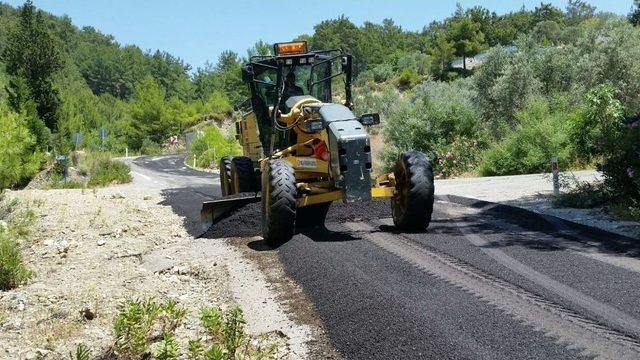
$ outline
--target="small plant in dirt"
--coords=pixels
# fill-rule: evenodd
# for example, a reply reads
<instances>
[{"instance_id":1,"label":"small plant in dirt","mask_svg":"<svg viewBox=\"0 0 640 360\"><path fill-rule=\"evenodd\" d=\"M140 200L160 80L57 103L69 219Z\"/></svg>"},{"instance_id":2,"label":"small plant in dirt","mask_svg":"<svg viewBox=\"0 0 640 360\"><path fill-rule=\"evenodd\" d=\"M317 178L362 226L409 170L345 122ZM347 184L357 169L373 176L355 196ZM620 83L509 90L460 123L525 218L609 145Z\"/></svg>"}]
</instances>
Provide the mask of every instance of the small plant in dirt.
<instances>
[{"instance_id":1,"label":"small plant in dirt","mask_svg":"<svg viewBox=\"0 0 640 360\"><path fill-rule=\"evenodd\" d=\"M134 358L146 356L150 353L150 344L156 339L162 338L165 348L169 351L171 340L170 338L174 331L186 314L185 309L177 305L176 300L168 300L164 303L159 303L151 299L144 299L142 300L128 300L121 306L121 310L114 322L114 329L116 336L116 354L121 357L126 358Z\"/></svg>"},{"instance_id":2,"label":"small plant in dirt","mask_svg":"<svg viewBox=\"0 0 640 360\"><path fill-rule=\"evenodd\" d=\"M17 201L8 201L6 205L1 208L0 215L0 233L0 290L8 290L16 287L26 282L34 274L25 266L20 249L20 244L29 238L33 224L35 220L35 214L30 209L16 210L17 205Z\"/></svg>"},{"instance_id":3,"label":"small plant in dirt","mask_svg":"<svg viewBox=\"0 0 640 360\"><path fill-rule=\"evenodd\" d=\"M89 348L84 344L80 344L76 347L76 351L75 354L70 354L70 359L77 360L91 360L91 352Z\"/></svg>"},{"instance_id":4,"label":"small plant in dirt","mask_svg":"<svg viewBox=\"0 0 640 360\"><path fill-rule=\"evenodd\" d=\"M215 307L206 307L200 310L200 321L206 336L188 340L186 348L182 348L176 333L186 316L186 310L174 300L168 300L162 303L151 299L126 300L121 306L120 311L114 322L114 328L116 339L114 347L103 357L123 359L145 359L149 358L167 360L187 358L193 360L273 359L278 347L262 338L255 341L246 335L244 318L240 307L224 312ZM91 353L88 349L83 348L83 352ZM81 359L78 354L75 359Z\"/></svg>"},{"instance_id":5,"label":"small plant in dirt","mask_svg":"<svg viewBox=\"0 0 640 360\"><path fill-rule=\"evenodd\" d=\"M19 248L19 244L13 232L9 230L0 230L0 290L8 290L16 287L24 283L32 276L32 272L26 268Z\"/></svg>"}]
</instances>

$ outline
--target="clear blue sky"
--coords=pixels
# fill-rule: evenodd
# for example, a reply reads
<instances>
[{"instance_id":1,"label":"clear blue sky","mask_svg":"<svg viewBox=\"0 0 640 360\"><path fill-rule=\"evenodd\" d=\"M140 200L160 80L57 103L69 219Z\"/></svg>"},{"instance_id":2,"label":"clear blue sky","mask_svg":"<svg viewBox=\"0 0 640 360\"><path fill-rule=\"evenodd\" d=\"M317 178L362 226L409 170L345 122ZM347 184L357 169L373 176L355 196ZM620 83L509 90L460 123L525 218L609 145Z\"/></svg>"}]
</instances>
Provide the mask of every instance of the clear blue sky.
<instances>
[{"instance_id":1,"label":"clear blue sky","mask_svg":"<svg viewBox=\"0 0 640 360\"><path fill-rule=\"evenodd\" d=\"M359 25L365 21L380 22L385 18L392 18L396 23L409 30L419 30L432 21L442 19L452 14L456 6L456 0L429 1L425 0L342 0L297 0L237 0L231 1L195 0L33 0L36 6L56 15L69 15L76 26L92 26L107 34L112 34L120 44L136 44L144 50L161 49L181 58L194 67L202 66L206 61L214 62L223 50L230 49L244 56L247 48L260 39L270 43L289 40L300 34L313 32L313 26L322 20L333 18L343 14ZM541 0L526 0L506 1L492 0L484 1L458 0L465 8L480 5L498 13L504 13L525 6L533 9ZM598 10L622 14L627 14L633 5L633 0L591 0ZM550 0L554 5L564 9L568 0ZM11 5L20 6L23 0L0 0Z\"/></svg>"}]
</instances>

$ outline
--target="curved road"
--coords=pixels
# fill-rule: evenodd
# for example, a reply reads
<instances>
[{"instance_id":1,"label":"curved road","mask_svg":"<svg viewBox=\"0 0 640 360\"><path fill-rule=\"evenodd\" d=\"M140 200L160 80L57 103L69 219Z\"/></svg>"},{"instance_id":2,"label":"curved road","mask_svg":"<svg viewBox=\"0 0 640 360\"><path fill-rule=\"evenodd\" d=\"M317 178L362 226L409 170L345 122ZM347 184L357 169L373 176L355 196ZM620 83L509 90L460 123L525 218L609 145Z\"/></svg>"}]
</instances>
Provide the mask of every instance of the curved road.
<instances>
[{"instance_id":1,"label":"curved road","mask_svg":"<svg viewBox=\"0 0 640 360\"><path fill-rule=\"evenodd\" d=\"M452 196L440 196L437 201L432 223L426 233L399 233L393 228L386 201L348 208L353 214L347 218L329 216L325 229L300 230L293 239L275 250L289 276L300 284L317 309L333 345L346 359L572 359L578 358L640 359L640 245L634 240L506 206ZM162 186L169 206L186 218L186 224L195 232L200 200L219 194L215 176L185 168L180 156L134 159L132 166L134 176L150 178L150 186ZM362 211L376 214L359 221L357 214Z\"/></svg>"}]
</instances>

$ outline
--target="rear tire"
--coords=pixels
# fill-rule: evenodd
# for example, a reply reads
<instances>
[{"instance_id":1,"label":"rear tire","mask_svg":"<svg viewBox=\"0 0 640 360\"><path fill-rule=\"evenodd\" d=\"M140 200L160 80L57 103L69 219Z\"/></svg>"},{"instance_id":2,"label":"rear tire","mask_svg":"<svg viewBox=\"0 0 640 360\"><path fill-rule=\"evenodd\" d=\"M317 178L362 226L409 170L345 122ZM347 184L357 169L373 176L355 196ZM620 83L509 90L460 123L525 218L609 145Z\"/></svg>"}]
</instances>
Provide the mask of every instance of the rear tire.
<instances>
[{"instance_id":1,"label":"rear tire","mask_svg":"<svg viewBox=\"0 0 640 360\"><path fill-rule=\"evenodd\" d=\"M299 228L303 228L320 227L324 226L327 214L331 205L331 201L326 203L324 203L302 207L297 210L296 227Z\"/></svg>"},{"instance_id":2,"label":"rear tire","mask_svg":"<svg viewBox=\"0 0 640 360\"><path fill-rule=\"evenodd\" d=\"M255 171L251 159L245 156L241 156L237 157L234 157L231 162L231 190L233 194L249 192L257 192L257 187L255 181Z\"/></svg>"},{"instance_id":3,"label":"rear tire","mask_svg":"<svg viewBox=\"0 0 640 360\"><path fill-rule=\"evenodd\" d=\"M297 191L295 183L295 175L293 167L289 162L279 159L269 160L267 167L263 173L262 180L262 231L264 240L268 245L275 247L282 244L291 239L294 233L296 217L296 201Z\"/></svg>"},{"instance_id":4,"label":"rear tire","mask_svg":"<svg viewBox=\"0 0 640 360\"><path fill-rule=\"evenodd\" d=\"M424 231L428 226L432 215L434 199L434 183L432 167L429 160L425 154L415 151L408 151L400 154L396 163L394 170L396 185L396 191L392 199L392 214L395 225L402 230L413 231Z\"/></svg>"},{"instance_id":5,"label":"rear tire","mask_svg":"<svg viewBox=\"0 0 640 360\"><path fill-rule=\"evenodd\" d=\"M232 194L231 187L231 168L232 156L225 156L220 159L219 170L220 168L220 176L221 190L222 196L227 196Z\"/></svg>"}]
</instances>

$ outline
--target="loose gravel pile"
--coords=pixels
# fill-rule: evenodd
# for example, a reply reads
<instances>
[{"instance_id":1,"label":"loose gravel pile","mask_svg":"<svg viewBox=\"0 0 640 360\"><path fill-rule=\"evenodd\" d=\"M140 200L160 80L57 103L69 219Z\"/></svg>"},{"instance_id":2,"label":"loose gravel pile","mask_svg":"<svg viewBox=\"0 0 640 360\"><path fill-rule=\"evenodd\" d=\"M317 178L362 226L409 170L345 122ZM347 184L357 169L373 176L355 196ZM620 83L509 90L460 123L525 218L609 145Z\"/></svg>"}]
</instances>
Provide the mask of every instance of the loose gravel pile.
<instances>
[{"instance_id":1,"label":"loose gravel pile","mask_svg":"<svg viewBox=\"0 0 640 360\"><path fill-rule=\"evenodd\" d=\"M204 236L207 238L223 238L246 237L257 236L261 235L261 203L252 203L236 210L225 218L217 222ZM339 223L353 221L365 221L391 217L390 199L373 199L369 202L345 203L341 201L337 201L333 203L327 215L326 222Z\"/></svg>"}]
</instances>

